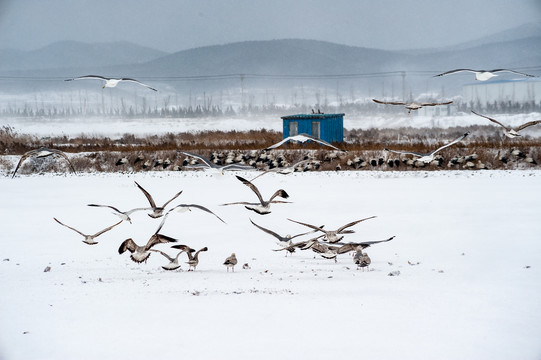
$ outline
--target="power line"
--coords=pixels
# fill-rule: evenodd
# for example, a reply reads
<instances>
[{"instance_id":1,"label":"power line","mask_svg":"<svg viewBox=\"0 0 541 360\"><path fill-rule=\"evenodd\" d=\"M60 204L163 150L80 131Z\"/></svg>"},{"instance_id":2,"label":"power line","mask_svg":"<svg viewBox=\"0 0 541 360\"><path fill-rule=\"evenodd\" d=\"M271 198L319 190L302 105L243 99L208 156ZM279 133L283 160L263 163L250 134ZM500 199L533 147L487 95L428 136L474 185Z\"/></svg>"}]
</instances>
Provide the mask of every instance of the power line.
<instances>
[{"instance_id":1,"label":"power line","mask_svg":"<svg viewBox=\"0 0 541 360\"><path fill-rule=\"evenodd\" d=\"M278 80L329 80L370 78L406 77L428 77L436 75L442 72L442 70L430 71L432 70L412 70L408 71L402 70L395 70L393 71L358 73L332 74L291 74L239 73L219 74L197 75L169 76L144 76L138 77L142 80L159 81L167 82L168 81L211 81L237 79L255 79ZM66 80L69 76L62 77L56 76L18 76L0 75L0 80L27 81L61 81ZM541 71L541 66L536 66L522 67L516 69L523 71Z\"/></svg>"}]
</instances>

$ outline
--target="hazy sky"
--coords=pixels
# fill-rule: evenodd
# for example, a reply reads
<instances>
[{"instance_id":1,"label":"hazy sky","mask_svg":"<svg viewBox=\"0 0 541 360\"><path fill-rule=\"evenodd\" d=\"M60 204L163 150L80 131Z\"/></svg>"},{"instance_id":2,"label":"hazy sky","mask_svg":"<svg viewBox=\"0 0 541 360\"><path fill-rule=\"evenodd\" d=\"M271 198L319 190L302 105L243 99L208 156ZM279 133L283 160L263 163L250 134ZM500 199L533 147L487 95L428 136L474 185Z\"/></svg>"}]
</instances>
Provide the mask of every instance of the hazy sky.
<instances>
[{"instance_id":1,"label":"hazy sky","mask_svg":"<svg viewBox=\"0 0 541 360\"><path fill-rule=\"evenodd\" d=\"M531 22L541 23L541 0L329 0L122 0L0 0L0 48L36 49L60 40L74 40L88 42L106 42L123 40L170 52L201 46L223 44L236 41L293 38L323 40L349 45L388 49L422 48L456 44Z\"/></svg>"}]
</instances>

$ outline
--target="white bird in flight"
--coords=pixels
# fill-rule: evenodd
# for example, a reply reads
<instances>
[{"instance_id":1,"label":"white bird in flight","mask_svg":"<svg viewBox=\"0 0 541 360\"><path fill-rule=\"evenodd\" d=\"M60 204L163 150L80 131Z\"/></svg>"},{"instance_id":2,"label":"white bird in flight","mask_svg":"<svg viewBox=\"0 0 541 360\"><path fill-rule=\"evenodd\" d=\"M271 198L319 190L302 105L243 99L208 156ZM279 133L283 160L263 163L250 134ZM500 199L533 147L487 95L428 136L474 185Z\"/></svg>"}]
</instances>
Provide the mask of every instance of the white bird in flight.
<instances>
[{"instance_id":1,"label":"white bird in flight","mask_svg":"<svg viewBox=\"0 0 541 360\"><path fill-rule=\"evenodd\" d=\"M400 151L390 150L386 148L383 150L395 153L400 154L412 155L418 157L417 161L420 161L426 163L430 163L435 158L435 154L441 150L454 144L464 139L469 133L466 133L449 143L440 147L433 151L429 153L420 153L416 152Z\"/></svg>"},{"instance_id":2,"label":"white bird in flight","mask_svg":"<svg viewBox=\"0 0 541 360\"><path fill-rule=\"evenodd\" d=\"M141 190L148 200L153 211L152 213L148 214L151 218L158 218L163 216L165 209L165 208L168 204L179 196L183 191L180 191L169 200L162 205L164 206L157 206L154 200L150 194L140 185L135 181L135 183L140 190Z\"/></svg>"},{"instance_id":3,"label":"white bird in flight","mask_svg":"<svg viewBox=\"0 0 541 360\"><path fill-rule=\"evenodd\" d=\"M511 138L515 138L516 137L521 136L518 132L523 129L527 127L535 125L541 123L541 120L531 121L523 124L515 128L514 129L508 126L503 125L503 124L496 120L487 116L479 114L472 110L471 112L475 114L476 115L483 117L499 125L504 128L504 133L507 137Z\"/></svg>"},{"instance_id":4,"label":"white bird in flight","mask_svg":"<svg viewBox=\"0 0 541 360\"><path fill-rule=\"evenodd\" d=\"M156 89L149 86L137 80L130 78L109 78L97 75L84 75L86 76L82 76L70 79L66 79L65 81L81 80L91 79L95 79L105 81L105 84L101 87L104 88L108 87L112 88L117 86L120 82L124 81L129 82L133 82L143 86L151 90L156 91L158 91Z\"/></svg>"},{"instance_id":5,"label":"white bird in flight","mask_svg":"<svg viewBox=\"0 0 541 360\"><path fill-rule=\"evenodd\" d=\"M23 161L29 157L42 158L51 156L55 155L62 156L68 163L72 171L76 174L75 170L69 159L65 153L59 150L42 147L37 149L29 151L23 154L16 167L13 173L12 178L14 177L16 173Z\"/></svg>"},{"instance_id":6,"label":"white bird in flight","mask_svg":"<svg viewBox=\"0 0 541 360\"><path fill-rule=\"evenodd\" d=\"M443 76L460 72L470 72L475 73L475 80L484 81L491 79L492 77L499 76L495 73L500 72L508 72L517 74L528 77L535 77L535 76L512 70L506 69L481 70L466 69L456 69L452 70L433 76L436 77Z\"/></svg>"},{"instance_id":7,"label":"white bird in flight","mask_svg":"<svg viewBox=\"0 0 541 360\"><path fill-rule=\"evenodd\" d=\"M222 173L226 170L254 170L253 166L248 165L235 163L223 165L218 165L214 163L207 158L201 155L185 151L177 150L177 152L196 159L200 160L203 164L194 165L189 167L196 168L215 169L222 172Z\"/></svg>"},{"instance_id":8,"label":"white bird in flight","mask_svg":"<svg viewBox=\"0 0 541 360\"><path fill-rule=\"evenodd\" d=\"M286 201L274 200L274 198L279 197L286 199L290 197L285 190L281 189L277 190L266 202L263 198L257 187L249 181L237 175L236 178L251 189L255 193L259 200L259 203L237 202L222 204L224 206L239 204L245 205L245 208L253 211L261 215L269 214L271 212L270 209L271 203L290 203Z\"/></svg>"},{"instance_id":9,"label":"white bird in flight","mask_svg":"<svg viewBox=\"0 0 541 360\"><path fill-rule=\"evenodd\" d=\"M405 106L406 110L407 108L409 113L413 110L417 110L423 107L430 106L448 105L452 103L454 101L449 101L440 103L428 102L419 102L421 103L413 102L401 102L389 101L385 101L374 99L373 100L373 101L380 104L391 105L400 105Z\"/></svg>"},{"instance_id":10,"label":"white bird in flight","mask_svg":"<svg viewBox=\"0 0 541 360\"><path fill-rule=\"evenodd\" d=\"M313 141L332 148L339 151L344 151L340 149L321 139L317 138L314 137L304 133L296 135L290 136L275 144L263 150L270 150L278 147L289 141L294 141L303 143L307 141Z\"/></svg>"},{"instance_id":11,"label":"white bird in flight","mask_svg":"<svg viewBox=\"0 0 541 360\"><path fill-rule=\"evenodd\" d=\"M83 236L84 238L83 242L89 245L94 245L99 243L93 239L97 237L106 232L110 230L121 223L122 221L119 222L100 231L94 234L85 234L78 230L61 222L57 219L53 218L56 222L63 226L72 230Z\"/></svg>"}]
</instances>

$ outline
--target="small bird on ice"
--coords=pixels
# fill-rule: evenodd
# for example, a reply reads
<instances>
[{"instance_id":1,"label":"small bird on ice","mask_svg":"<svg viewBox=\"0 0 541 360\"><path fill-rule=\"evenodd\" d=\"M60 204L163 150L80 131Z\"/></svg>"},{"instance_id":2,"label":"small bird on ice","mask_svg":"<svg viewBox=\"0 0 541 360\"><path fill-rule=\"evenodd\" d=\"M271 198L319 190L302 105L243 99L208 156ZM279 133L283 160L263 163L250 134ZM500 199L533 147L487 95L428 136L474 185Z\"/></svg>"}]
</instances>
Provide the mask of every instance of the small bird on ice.
<instances>
[{"instance_id":1,"label":"small bird on ice","mask_svg":"<svg viewBox=\"0 0 541 360\"><path fill-rule=\"evenodd\" d=\"M156 89L149 86L137 80L130 78L109 78L97 75L84 75L86 76L75 77L77 78L66 79L65 81L83 80L88 79L95 79L105 81L104 85L101 87L104 88L108 87L111 88L116 87L119 83L123 81L136 83L150 89L150 90L157 91Z\"/></svg>"},{"instance_id":2,"label":"small bird on ice","mask_svg":"<svg viewBox=\"0 0 541 360\"><path fill-rule=\"evenodd\" d=\"M226 266L228 272L230 267L231 268L234 273L234 267L237 263L237 259L235 253L232 253L232 255L226 258L223 264Z\"/></svg>"},{"instance_id":3,"label":"small bird on ice","mask_svg":"<svg viewBox=\"0 0 541 360\"><path fill-rule=\"evenodd\" d=\"M463 69L455 69L433 76L436 77L443 76L460 72L470 72L475 73L475 80L484 81L488 80L493 77L498 76L496 73L499 72L508 72L517 74L528 77L536 77L533 75L531 75L512 70L506 69L481 70Z\"/></svg>"},{"instance_id":4,"label":"small bird on ice","mask_svg":"<svg viewBox=\"0 0 541 360\"><path fill-rule=\"evenodd\" d=\"M359 269L359 268L364 270L365 266L368 271L370 263L371 265L371 260L367 253L363 253L362 251L357 251L354 256L353 260L356 265L358 266L357 269Z\"/></svg>"}]
</instances>

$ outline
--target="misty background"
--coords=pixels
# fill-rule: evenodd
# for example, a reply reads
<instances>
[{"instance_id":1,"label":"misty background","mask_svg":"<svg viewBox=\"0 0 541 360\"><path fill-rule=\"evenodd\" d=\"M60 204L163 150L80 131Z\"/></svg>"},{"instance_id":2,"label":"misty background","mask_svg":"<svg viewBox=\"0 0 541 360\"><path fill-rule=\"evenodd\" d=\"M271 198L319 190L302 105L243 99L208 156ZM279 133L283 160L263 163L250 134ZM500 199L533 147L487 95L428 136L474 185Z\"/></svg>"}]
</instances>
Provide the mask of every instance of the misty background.
<instances>
[{"instance_id":1,"label":"misty background","mask_svg":"<svg viewBox=\"0 0 541 360\"><path fill-rule=\"evenodd\" d=\"M473 73L434 78L435 74L456 68L510 68L537 76L541 75L541 2L537 0L503 1L451 1L443 3L428 1L337 1L305 0L292 2L278 1L136 1L2 0L0 6L0 109L4 115L19 114L23 111L66 111L70 114L103 114L115 112L146 113L171 108L200 108L221 112L250 108L286 106L300 108L320 107L340 109L352 104L369 103L372 97L409 100L462 100L465 86L474 85ZM115 88L102 89L100 80L68 82L63 80L87 74L135 78L159 90L157 94L135 84L121 84ZM538 82L537 78L523 78L503 73L496 81ZM541 94L528 95L534 105Z\"/></svg>"}]
</instances>

